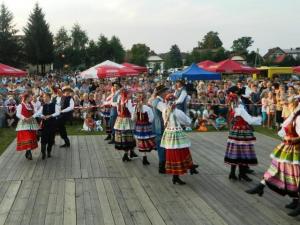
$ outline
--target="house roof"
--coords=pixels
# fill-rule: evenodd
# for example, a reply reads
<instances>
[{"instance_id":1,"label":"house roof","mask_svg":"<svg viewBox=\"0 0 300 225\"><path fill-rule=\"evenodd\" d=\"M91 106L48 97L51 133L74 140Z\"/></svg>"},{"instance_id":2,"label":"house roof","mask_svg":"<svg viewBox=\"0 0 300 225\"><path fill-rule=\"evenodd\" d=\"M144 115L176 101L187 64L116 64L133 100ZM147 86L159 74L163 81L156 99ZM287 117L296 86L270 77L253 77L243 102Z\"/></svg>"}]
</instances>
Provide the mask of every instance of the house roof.
<instances>
[{"instance_id":1,"label":"house roof","mask_svg":"<svg viewBox=\"0 0 300 225\"><path fill-rule=\"evenodd\" d=\"M295 48L293 49L294 48L286 49L282 49L288 54L300 54L300 47Z\"/></svg>"},{"instance_id":2,"label":"house roof","mask_svg":"<svg viewBox=\"0 0 300 225\"><path fill-rule=\"evenodd\" d=\"M147 61L150 62L148 61L160 62L164 60L160 57L156 55L148 57Z\"/></svg>"},{"instance_id":3,"label":"house roof","mask_svg":"<svg viewBox=\"0 0 300 225\"><path fill-rule=\"evenodd\" d=\"M278 47L274 47L276 48L269 49L268 51L264 56L264 58L268 58L273 55L273 54L277 52L282 52L280 53L285 54L285 51Z\"/></svg>"}]
</instances>

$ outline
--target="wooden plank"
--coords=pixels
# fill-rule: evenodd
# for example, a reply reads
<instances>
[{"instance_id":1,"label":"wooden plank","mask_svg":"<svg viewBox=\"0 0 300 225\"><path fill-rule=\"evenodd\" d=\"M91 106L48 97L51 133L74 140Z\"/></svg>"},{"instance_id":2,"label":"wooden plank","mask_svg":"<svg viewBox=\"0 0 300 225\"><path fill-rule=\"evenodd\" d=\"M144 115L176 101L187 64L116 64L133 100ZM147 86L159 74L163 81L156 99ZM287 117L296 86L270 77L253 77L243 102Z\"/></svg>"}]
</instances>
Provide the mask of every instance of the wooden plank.
<instances>
[{"instance_id":1,"label":"wooden plank","mask_svg":"<svg viewBox=\"0 0 300 225\"><path fill-rule=\"evenodd\" d=\"M46 214L45 219L45 225L52 225L55 223L56 205L57 201L58 191L59 185L58 187L58 182L57 180L53 180L51 186L48 202Z\"/></svg>"},{"instance_id":2,"label":"wooden plank","mask_svg":"<svg viewBox=\"0 0 300 225\"><path fill-rule=\"evenodd\" d=\"M85 225L85 211L84 202L83 185L83 180L76 180L76 208L77 224L80 225Z\"/></svg>"},{"instance_id":3,"label":"wooden plank","mask_svg":"<svg viewBox=\"0 0 300 225\"><path fill-rule=\"evenodd\" d=\"M64 221L64 210L65 192L65 180L58 180L58 189L56 205L55 214L55 225L63 225Z\"/></svg>"},{"instance_id":4,"label":"wooden plank","mask_svg":"<svg viewBox=\"0 0 300 225\"><path fill-rule=\"evenodd\" d=\"M104 224L110 225L114 225L115 224L114 220L110 206L108 199L102 179L97 179L95 180L96 184L97 190L99 200L101 204L101 208L103 216Z\"/></svg>"},{"instance_id":5,"label":"wooden plank","mask_svg":"<svg viewBox=\"0 0 300 225\"><path fill-rule=\"evenodd\" d=\"M9 214L11 208L14 202L19 190L21 183L21 181L11 181L6 193L0 204L0 225L4 225L5 222Z\"/></svg>"},{"instance_id":6,"label":"wooden plank","mask_svg":"<svg viewBox=\"0 0 300 225\"><path fill-rule=\"evenodd\" d=\"M130 177L130 182L133 188L135 193L139 199L146 213L152 224L157 225L165 225L165 223L161 216L155 207L152 203L151 200L147 194L143 189L141 185L136 177L132 177L131 179Z\"/></svg>"},{"instance_id":7,"label":"wooden plank","mask_svg":"<svg viewBox=\"0 0 300 225\"><path fill-rule=\"evenodd\" d=\"M75 181L72 179L67 179L65 182L64 209L64 217L63 224L66 225L76 225L76 210L75 191Z\"/></svg>"}]
</instances>

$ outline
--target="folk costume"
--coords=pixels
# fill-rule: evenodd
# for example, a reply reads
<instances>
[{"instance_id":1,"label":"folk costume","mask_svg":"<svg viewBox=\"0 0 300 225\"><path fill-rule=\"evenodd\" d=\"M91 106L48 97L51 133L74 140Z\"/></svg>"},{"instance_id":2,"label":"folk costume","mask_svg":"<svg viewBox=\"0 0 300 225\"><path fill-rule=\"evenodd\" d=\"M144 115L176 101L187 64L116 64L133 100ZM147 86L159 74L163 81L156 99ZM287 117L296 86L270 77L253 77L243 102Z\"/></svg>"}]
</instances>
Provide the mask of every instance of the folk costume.
<instances>
[{"instance_id":1,"label":"folk costume","mask_svg":"<svg viewBox=\"0 0 300 225\"><path fill-rule=\"evenodd\" d=\"M191 174L197 173L199 172L195 169L199 166L193 164L192 156L189 149L191 144L183 130L181 125L189 126L191 123L191 119L182 111L173 107L174 102L175 98L172 94L168 94L166 98L167 102L169 103L167 107L163 112L163 117L165 126L165 130L162 137L161 143L161 147L166 148L166 164L165 168L167 174L173 174L173 184L186 184L181 180L180 180L179 176L185 174L189 170L191 170Z\"/></svg>"},{"instance_id":2,"label":"folk costume","mask_svg":"<svg viewBox=\"0 0 300 225\"><path fill-rule=\"evenodd\" d=\"M176 98L176 103L175 101L176 107L176 108L184 112L185 113L187 113L187 101L188 97L187 92L185 88L186 87L182 87L178 89L177 89L174 94L174 95Z\"/></svg>"},{"instance_id":3,"label":"folk costume","mask_svg":"<svg viewBox=\"0 0 300 225\"><path fill-rule=\"evenodd\" d=\"M66 127L65 126L66 122L72 119L72 115L74 108L75 103L72 97L67 95L63 95L61 98L60 102L61 110L60 116L58 118L58 129L61 137L64 141L66 143L60 146L61 147L70 147L70 141L67 135ZM65 86L62 90L63 92L72 91L73 91L69 86Z\"/></svg>"},{"instance_id":4,"label":"folk costume","mask_svg":"<svg viewBox=\"0 0 300 225\"><path fill-rule=\"evenodd\" d=\"M114 133L115 143L115 149L125 151L122 161L131 161L131 159L130 158L136 157L137 157L133 150L135 148L136 144L134 137L134 127L133 122L131 119L131 115L130 111L132 110L132 104L131 100L129 100L126 90L122 90L122 92L120 96L120 99L117 106L117 111L118 115L116 121L114 125L115 135ZM128 157L128 151L130 151L130 157Z\"/></svg>"},{"instance_id":5,"label":"folk costume","mask_svg":"<svg viewBox=\"0 0 300 225\"><path fill-rule=\"evenodd\" d=\"M35 150L38 146L37 137L37 131L39 128L35 118L33 118L34 112L34 108L31 103L27 103L23 100L22 103L17 106L17 111L16 115L19 119L16 129L17 133L17 145L16 150L19 151L26 151L25 157L30 160L32 160L32 155L31 150ZM22 98L24 99L29 96L25 96Z\"/></svg>"},{"instance_id":6,"label":"folk costume","mask_svg":"<svg viewBox=\"0 0 300 225\"><path fill-rule=\"evenodd\" d=\"M164 132L164 123L162 113L167 107L168 106L164 103L164 99L161 97L169 90L164 85L160 85L156 87L155 91L156 95L154 99L153 100L149 102L152 107L154 115L154 119L153 124L152 122L153 127L152 129L155 135L156 147L158 155L159 165L159 173L165 173L165 150L161 145L161 139Z\"/></svg>"},{"instance_id":7,"label":"folk costume","mask_svg":"<svg viewBox=\"0 0 300 225\"><path fill-rule=\"evenodd\" d=\"M132 116L132 120L135 121L135 126L134 135L137 141L137 145L139 152L144 153L143 160L143 165L148 165L150 164L148 160L147 161L147 157L146 153L150 152L154 149L156 149L155 135L152 131L152 123L154 119L154 115L152 109L148 106L144 104L142 100L140 100L134 108L133 111Z\"/></svg>"},{"instance_id":8,"label":"folk costume","mask_svg":"<svg viewBox=\"0 0 300 225\"><path fill-rule=\"evenodd\" d=\"M104 104L104 108L102 112L104 127L105 125L105 131L107 135L108 136L104 139L107 140L111 140L112 136L112 131L110 123L110 116L111 106L112 108L111 103L113 96L113 94L110 94L105 100Z\"/></svg>"},{"instance_id":9,"label":"folk costume","mask_svg":"<svg viewBox=\"0 0 300 225\"><path fill-rule=\"evenodd\" d=\"M231 125L227 142L227 148L225 153L224 162L227 164L231 165L231 171L228 179L238 180L235 174L236 166L239 166L239 180L243 179L247 181L252 181L247 175L247 167L257 165L258 162L254 148L254 146L256 139L254 135L252 125L260 125L262 120L261 117L254 117L250 116L244 107L241 103L237 95L233 93L230 93L228 99L231 104L230 116Z\"/></svg>"},{"instance_id":10,"label":"folk costume","mask_svg":"<svg viewBox=\"0 0 300 225\"><path fill-rule=\"evenodd\" d=\"M270 189L283 196L287 195L293 199L292 203L286 205L286 208L293 209L295 210L288 215L293 216L300 215L300 204L299 200L300 182L300 109L298 108L297 112L292 114L286 119L282 125L282 129L277 133L284 139L273 151L270 156L272 161L270 166L264 174L263 179L255 188L245 191L250 194L259 194L261 197L263 194L265 185L267 185Z\"/></svg>"},{"instance_id":11,"label":"folk costume","mask_svg":"<svg viewBox=\"0 0 300 225\"><path fill-rule=\"evenodd\" d=\"M115 123L118 115L117 106L118 108L118 103L120 100L120 90L118 90L114 91L113 88L120 88L121 86L120 84L116 83L115 83L112 88L112 92L113 94L111 100L110 117L109 122L111 130L111 142L110 140L109 144L114 144L115 142L115 128L114 130Z\"/></svg>"},{"instance_id":12,"label":"folk costume","mask_svg":"<svg viewBox=\"0 0 300 225\"><path fill-rule=\"evenodd\" d=\"M60 107L56 104L54 102L50 102L44 104L37 113L36 116L42 118L41 123L41 145L42 159L44 160L46 157L46 150L47 152L47 157L50 158L51 156L52 146L54 145L55 135L57 127L57 122L56 117L59 116L60 112Z\"/></svg>"}]
</instances>

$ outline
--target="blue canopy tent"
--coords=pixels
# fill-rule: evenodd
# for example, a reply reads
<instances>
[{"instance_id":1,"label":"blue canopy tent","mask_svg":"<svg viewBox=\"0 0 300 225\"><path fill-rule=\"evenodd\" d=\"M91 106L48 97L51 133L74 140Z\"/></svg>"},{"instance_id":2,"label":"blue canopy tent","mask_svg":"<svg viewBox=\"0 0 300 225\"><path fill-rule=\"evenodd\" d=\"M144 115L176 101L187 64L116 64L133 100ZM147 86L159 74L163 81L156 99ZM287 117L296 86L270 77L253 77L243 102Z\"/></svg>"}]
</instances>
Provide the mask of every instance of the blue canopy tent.
<instances>
[{"instance_id":1,"label":"blue canopy tent","mask_svg":"<svg viewBox=\"0 0 300 225\"><path fill-rule=\"evenodd\" d=\"M187 80L221 80L221 75L220 73L210 72L203 69L199 67L195 64L192 64L191 66L187 68L182 71L178 71L170 75L170 80L173 81L186 79Z\"/></svg>"}]
</instances>

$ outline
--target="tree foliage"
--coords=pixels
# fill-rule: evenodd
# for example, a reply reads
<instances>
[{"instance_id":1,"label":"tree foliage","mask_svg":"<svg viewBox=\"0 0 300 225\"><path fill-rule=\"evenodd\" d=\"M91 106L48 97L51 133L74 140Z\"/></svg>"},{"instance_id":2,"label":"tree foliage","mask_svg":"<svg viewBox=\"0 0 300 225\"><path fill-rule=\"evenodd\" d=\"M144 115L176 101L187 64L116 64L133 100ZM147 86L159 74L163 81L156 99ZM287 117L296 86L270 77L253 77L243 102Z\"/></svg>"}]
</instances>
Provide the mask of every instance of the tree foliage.
<instances>
[{"instance_id":1,"label":"tree foliage","mask_svg":"<svg viewBox=\"0 0 300 225\"><path fill-rule=\"evenodd\" d=\"M4 4L1 4L0 9L0 62L6 64L13 66L21 66L22 64L23 59L21 39L20 41L17 36L16 37L17 31L13 22L13 15Z\"/></svg>"},{"instance_id":2,"label":"tree foliage","mask_svg":"<svg viewBox=\"0 0 300 225\"><path fill-rule=\"evenodd\" d=\"M245 55L245 57L248 53L248 48L251 47L254 42L255 41L251 38L253 37L242 37L238 39L233 41L233 44L231 48L232 48L233 52L237 53L238 54Z\"/></svg>"},{"instance_id":3,"label":"tree foliage","mask_svg":"<svg viewBox=\"0 0 300 225\"><path fill-rule=\"evenodd\" d=\"M30 14L29 19L27 25L24 29L25 37L24 36L25 52L29 63L36 65L42 65L42 73L44 73L44 68L45 64L49 64L53 62L53 55L54 49L53 42L53 38L52 34L49 29L49 26L45 19L45 16L38 4L36 4L34 8L32 13Z\"/></svg>"},{"instance_id":4,"label":"tree foliage","mask_svg":"<svg viewBox=\"0 0 300 225\"><path fill-rule=\"evenodd\" d=\"M147 60L150 54L150 49L146 44L142 44L138 43L140 44L134 44L131 49L129 53L128 54L129 62L142 66L145 66L147 62Z\"/></svg>"},{"instance_id":5,"label":"tree foliage","mask_svg":"<svg viewBox=\"0 0 300 225\"><path fill-rule=\"evenodd\" d=\"M172 45L170 50L168 54L167 53L166 67L169 68L178 68L182 67L182 63L183 64L181 52L178 46L175 44L176 45Z\"/></svg>"},{"instance_id":6,"label":"tree foliage","mask_svg":"<svg viewBox=\"0 0 300 225\"><path fill-rule=\"evenodd\" d=\"M219 37L219 33L217 32L211 31L207 33L202 40L202 42L198 42L198 47L201 49L216 49L222 47L223 44L220 38Z\"/></svg>"},{"instance_id":7,"label":"tree foliage","mask_svg":"<svg viewBox=\"0 0 300 225\"><path fill-rule=\"evenodd\" d=\"M109 58L118 63L122 63L124 61L125 55L125 51L121 43L119 38L115 36L112 36L111 40L109 42L111 49L111 57Z\"/></svg>"},{"instance_id":8,"label":"tree foliage","mask_svg":"<svg viewBox=\"0 0 300 225\"><path fill-rule=\"evenodd\" d=\"M63 68L65 64L69 64L69 60L68 62L70 52L71 42L71 38L68 34L68 31L63 27L61 27L58 31L54 38L54 68L58 69L62 69Z\"/></svg>"}]
</instances>

